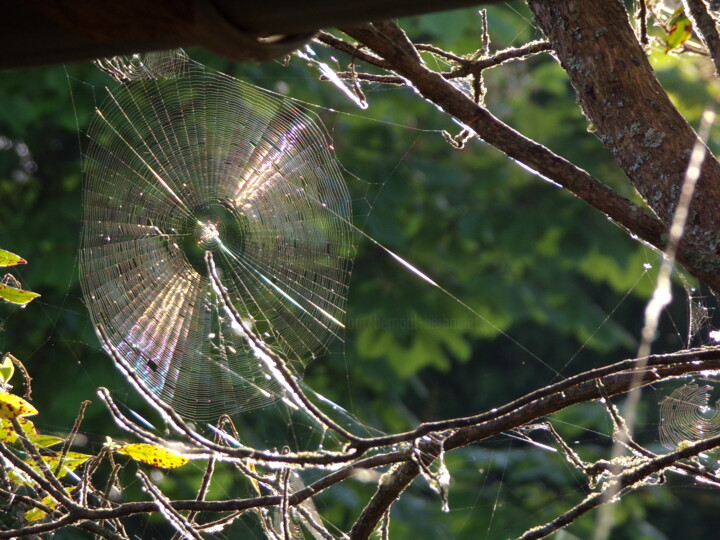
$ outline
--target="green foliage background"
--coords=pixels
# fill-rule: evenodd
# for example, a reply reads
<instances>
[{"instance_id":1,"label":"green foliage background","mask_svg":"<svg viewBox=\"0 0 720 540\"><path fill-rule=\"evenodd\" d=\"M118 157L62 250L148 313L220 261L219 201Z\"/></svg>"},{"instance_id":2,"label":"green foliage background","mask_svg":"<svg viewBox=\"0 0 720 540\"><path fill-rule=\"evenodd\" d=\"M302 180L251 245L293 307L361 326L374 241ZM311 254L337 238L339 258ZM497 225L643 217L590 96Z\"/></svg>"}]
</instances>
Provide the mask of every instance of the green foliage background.
<instances>
[{"instance_id":1,"label":"green foliage background","mask_svg":"<svg viewBox=\"0 0 720 540\"><path fill-rule=\"evenodd\" d=\"M286 89L290 96L349 114L321 111L357 201L358 224L370 235L414 264L482 316L475 316L456 301L409 273L376 247L360 240L348 308L348 330L344 344L336 344L334 353L307 366L306 383L346 407L367 424L388 431L406 429L416 422L469 414L497 406L556 378L633 355L654 273L643 268L645 262L656 266L657 256L630 239L602 215L477 140L460 152L446 144L439 130L459 131L450 119L407 89L367 86L370 110L361 112L297 58L288 65L241 66L193 50L190 57L269 89ZM31 264L14 274L43 297L24 310L0 305L0 351L9 350L24 361L33 377L34 403L42 413L36 423L51 432L67 432L81 400L94 399L84 423L89 446L97 448L108 434L122 437L94 395L98 385L108 386L129 408L145 409L99 348L83 306L77 278L82 189L80 146L94 107L112 81L90 64L0 74L0 181L0 246L28 258ZM419 480L395 507L391 530L396 538L506 538L552 518L576 502L586 488L580 476L560 456L505 436L448 454L447 463L453 477L449 515L442 514L438 498ZM633 198L622 174L587 127L562 70L548 54L486 72L487 105L498 117ZM616 538L701 538L713 533L705 518L718 510L718 502L686 480L673 488L645 487L616 505ZM411 18L401 24L415 40L468 54L479 46L479 19L473 10ZM599 405L587 404L558 413L555 424L586 460L606 456L610 443L607 419ZM697 63L654 55L661 78L691 122L696 122L709 93ZM346 530L374 488L358 481L344 484L318 499L321 514ZM495 48L521 44L538 36L527 14L513 8L490 8L490 31ZM168 476L160 486L172 497L190 497L201 470L189 468ZM684 306L677 301L669 328L660 337L658 349L679 349L685 338ZM289 427L271 428L250 418L241 420L245 435L259 444L270 444ZM654 404L665 391L651 392L638 437L647 443L657 441ZM247 493L248 486L235 486L230 474L219 475L216 494ZM594 522L591 514L567 529L576 538L589 538ZM168 536L160 522L136 525L144 538ZM254 524L250 517L239 529L250 535Z\"/></svg>"}]
</instances>

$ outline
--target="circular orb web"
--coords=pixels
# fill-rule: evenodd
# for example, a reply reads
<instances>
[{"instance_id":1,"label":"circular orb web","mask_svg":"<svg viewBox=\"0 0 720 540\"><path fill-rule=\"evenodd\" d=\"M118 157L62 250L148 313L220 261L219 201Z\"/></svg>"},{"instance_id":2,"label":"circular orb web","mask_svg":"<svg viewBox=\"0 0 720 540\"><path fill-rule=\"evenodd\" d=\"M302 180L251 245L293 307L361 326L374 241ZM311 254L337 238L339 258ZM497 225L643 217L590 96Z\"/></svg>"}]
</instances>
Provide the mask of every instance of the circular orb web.
<instances>
[{"instance_id":1,"label":"circular orb web","mask_svg":"<svg viewBox=\"0 0 720 540\"><path fill-rule=\"evenodd\" d=\"M720 409L717 402L714 407L710 406L709 402L713 387L709 385L700 386L694 381L678 388L660 402L660 417L659 432L661 444L672 451L677 449L679 445L686 443L693 443L707 438L714 437L720 434Z\"/></svg>"},{"instance_id":2,"label":"circular orb web","mask_svg":"<svg viewBox=\"0 0 720 540\"><path fill-rule=\"evenodd\" d=\"M353 254L350 197L327 137L311 115L289 102L220 73L191 62L171 78L134 80L110 92L91 123L85 167L84 224L80 257L81 285L94 325L102 327L106 341L138 375L142 385L188 419L207 420L263 406L279 398L280 387L231 324L208 277L205 255L210 251L233 310L248 323L254 334L290 364L310 359L341 333L348 278Z\"/></svg>"}]
</instances>

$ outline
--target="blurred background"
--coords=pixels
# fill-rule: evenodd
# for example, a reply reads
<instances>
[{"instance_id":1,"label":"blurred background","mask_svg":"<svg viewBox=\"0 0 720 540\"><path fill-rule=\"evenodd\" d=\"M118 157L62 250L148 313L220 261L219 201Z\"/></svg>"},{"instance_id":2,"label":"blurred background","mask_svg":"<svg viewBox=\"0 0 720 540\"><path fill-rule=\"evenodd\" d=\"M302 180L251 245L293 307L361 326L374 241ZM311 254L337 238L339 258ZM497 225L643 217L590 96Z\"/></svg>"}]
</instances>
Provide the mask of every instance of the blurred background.
<instances>
[{"instance_id":1,"label":"blurred background","mask_svg":"<svg viewBox=\"0 0 720 540\"><path fill-rule=\"evenodd\" d=\"M452 149L440 132L458 133L459 126L407 88L364 85L370 108L361 111L303 59L257 66L234 63L191 49L190 58L260 86L314 104L333 140L355 202L355 225L422 270L481 316L475 315L447 294L428 285L358 234L344 342L333 343L330 353L306 366L304 383L342 405L367 426L387 432L406 430L419 422L471 414L493 408L560 378L635 355L645 302L652 292L658 257L603 216L549 182L536 177L481 141L470 141L464 150ZM43 295L25 309L0 304L0 352L10 351L24 362L33 379L33 402L41 413L34 422L48 433L67 434L83 399L93 400L82 426L88 451L98 449L107 435L124 438L94 394L98 386L107 386L127 408L151 414L100 349L83 304L77 276L82 194L81 149L94 108L114 81L89 63L0 73L0 247L22 255L30 264L12 272L26 288ZM452 478L449 514L442 514L440 500L420 478L393 508L392 538L508 538L552 518L579 501L587 486L562 456L505 435L446 455ZM581 166L628 197L635 197L610 155L590 131L561 68L550 55L538 55L526 61L486 71L487 107L509 125ZM669 479L668 485L643 487L616 505L614 539L708 538L714 536L713 518L720 509L718 495L687 480ZM661 47L651 55L660 79L693 126L717 89L708 85L704 60L664 55ZM478 49L481 24L477 10L462 10L400 20L412 38L464 55ZM558 430L586 461L609 456L610 424L600 405L584 403L554 416ZM346 531L376 486L353 479L317 498L320 514ZM488 9L493 51L539 38L529 13L516 4ZM676 350L689 344L686 291L679 285L654 352ZM257 445L278 446L295 432L289 423L263 421L263 410L239 419L242 434ZM665 386L646 390L636 438L658 452L657 403L673 389ZM190 498L204 470L193 464L156 480L170 497ZM251 495L250 487L221 471L213 495ZM166 538L170 535L161 520L135 523L141 538ZM569 527L564 538L589 538L594 525L592 513ZM227 537L261 537L255 518L248 515ZM349 60L314 43L314 51L334 68L345 69ZM130 469L126 476L128 498L140 496ZM707 341L707 326L694 337L693 345ZM703 303L700 288L697 303L713 314L712 302ZM719 146L716 129L710 146ZM78 538L72 530L61 538Z\"/></svg>"}]
</instances>

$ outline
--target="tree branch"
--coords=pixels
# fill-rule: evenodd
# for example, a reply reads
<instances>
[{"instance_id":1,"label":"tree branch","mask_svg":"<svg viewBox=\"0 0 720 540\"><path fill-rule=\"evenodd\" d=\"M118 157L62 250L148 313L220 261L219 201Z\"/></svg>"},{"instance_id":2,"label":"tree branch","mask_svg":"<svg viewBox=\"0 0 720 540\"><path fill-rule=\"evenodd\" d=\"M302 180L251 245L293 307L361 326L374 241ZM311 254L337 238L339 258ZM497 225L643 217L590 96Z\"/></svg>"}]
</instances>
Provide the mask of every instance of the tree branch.
<instances>
[{"instance_id":1,"label":"tree branch","mask_svg":"<svg viewBox=\"0 0 720 540\"><path fill-rule=\"evenodd\" d=\"M650 476L661 472L681 460L696 456L702 453L720 446L720 436L715 436L698 442L680 450L651 459L641 465L630 469L620 474L614 479L601 491L592 494L579 504L557 518L542 526L531 529L517 539L520 540L536 540L547 536L566 526L585 513L594 508L615 500L614 496L624 490L644 481Z\"/></svg>"},{"instance_id":2,"label":"tree branch","mask_svg":"<svg viewBox=\"0 0 720 540\"><path fill-rule=\"evenodd\" d=\"M402 464L384 476L380 481L377 490L351 529L350 540L365 540L371 535L390 507L417 476L420 472L420 466L413 460Z\"/></svg>"},{"instance_id":3,"label":"tree branch","mask_svg":"<svg viewBox=\"0 0 720 540\"><path fill-rule=\"evenodd\" d=\"M698 139L697 134L674 106L658 81L644 51L638 42L623 4L616 1L606 3L601 11L593 0L579 0L575 2L557 2L546 0L530 0L529 4L539 25L550 41L577 94L580 105L602 141L650 207L665 224L670 224L677 203L691 152ZM716 210L720 205L720 164L708 151L684 235L692 245L704 246L713 262L705 264L700 260L691 261L690 271L701 270L707 274L703 279L716 290L720 290L716 255L720 250L720 215Z\"/></svg>"},{"instance_id":4,"label":"tree branch","mask_svg":"<svg viewBox=\"0 0 720 540\"><path fill-rule=\"evenodd\" d=\"M613 219L631 233L660 250L664 249L667 238L668 225L618 194L583 170L534 141L527 138L503 123L488 111L436 73L407 53L408 43L400 46L390 39L390 34L385 28L393 23L376 24L341 28L343 32L360 42L388 62L396 73L409 80L422 95L459 120L486 142L500 150L510 157L560 184L575 195ZM690 271L714 289L720 290L720 258L700 248L706 242L691 243L686 236L681 244L678 259ZM707 231L705 238L700 233L687 235L697 240L707 240ZM696 138L693 131L681 117L692 138L693 144ZM683 173L687 162L687 156L679 168ZM690 227L699 230L697 220ZM718 163L713 159L708 159L706 163ZM713 210L713 219L720 219ZM694 212L693 219L697 219L698 212ZM715 246L720 248L720 238ZM716 189L720 190L720 180Z\"/></svg>"},{"instance_id":5,"label":"tree branch","mask_svg":"<svg viewBox=\"0 0 720 540\"><path fill-rule=\"evenodd\" d=\"M636 384L645 385L694 372L720 369L720 347L699 349L624 361L583 373L536 391L496 409L473 416L445 421L423 424L411 432L394 436L367 439L362 447L351 449L343 456L331 455L326 463L341 461L353 454L357 456L372 448L379 448L400 442L415 441L416 447L353 460L345 466L287 497L287 504L295 506L324 490L353 475L357 470L370 469L396 464L395 468L383 476L377 491L363 511L351 533L353 538L366 538L372 531L392 504L422 470L417 460L422 458L422 464L426 469L442 450L451 450L533 422L576 403L594 400L628 391ZM141 513L155 512L159 510L157 502L132 502L104 508L89 508L72 503L64 506L68 513L55 521L0 532L0 538L11 538L23 534L39 534L88 521L99 521L126 517ZM252 498L213 501L199 500L167 501L172 511L240 512L254 508L279 506L284 498L276 495ZM37 482L46 484L45 479L0 445L0 452L16 466L20 467ZM218 446L218 459L235 459L233 448ZM440 434L443 440L441 445L437 438L424 435ZM638 376L639 365L647 365ZM294 457L301 464L302 454Z\"/></svg>"},{"instance_id":6,"label":"tree branch","mask_svg":"<svg viewBox=\"0 0 720 540\"><path fill-rule=\"evenodd\" d=\"M368 53L357 45L353 45L329 33L321 31L317 35L315 39L319 42L343 52L354 58L360 59L368 64L385 69L391 68L383 59L374 55Z\"/></svg>"},{"instance_id":7,"label":"tree branch","mask_svg":"<svg viewBox=\"0 0 720 540\"><path fill-rule=\"evenodd\" d=\"M522 61L533 55L552 50L548 41L534 41L521 47L504 49L491 56L473 60L452 54L430 45L422 44L416 44L418 50L432 53L457 63L459 67L455 68L450 71L438 72L441 76L448 80L465 77L513 61ZM340 78L347 79L357 78L357 79L388 84L402 85L406 82L404 78L398 76L363 73L354 73L345 71L336 73ZM332 43L341 42L343 46L331 45L337 49L351 54L358 49L345 42L332 36L335 41ZM381 67L382 61L378 61L378 57L370 54L371 61L369 62L356 54L359 59L376 66ZM329 45L330 41L321 40ZM385 65L386 69L390 69L390 65Z\"/></svg>"}]
</instances>

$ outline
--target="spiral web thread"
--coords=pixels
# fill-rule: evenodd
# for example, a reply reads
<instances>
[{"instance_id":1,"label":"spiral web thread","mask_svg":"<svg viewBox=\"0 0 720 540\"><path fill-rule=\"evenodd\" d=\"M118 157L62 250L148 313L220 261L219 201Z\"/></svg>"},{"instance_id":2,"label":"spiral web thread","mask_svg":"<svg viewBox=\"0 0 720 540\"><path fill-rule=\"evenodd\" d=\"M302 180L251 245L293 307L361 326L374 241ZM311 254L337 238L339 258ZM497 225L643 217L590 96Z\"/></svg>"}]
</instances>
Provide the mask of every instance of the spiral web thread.
<instances>
[{"instance_id":1,"label":"spiral web thread","mask_svg":"<svg viewBox=\"0 0 720 540\"><path fill-rule=\"evenodd\" d=\"M676 450L680 443L693 442L720 435L720 400L716 402L714 408L709 405L710 395L714 388L709 385L700 386L694 381L675 390L660 403L660 425L659 432L661 445L671 450Z\"/></svg>"},{"instance_id":2,"label":"spiral web thread","mask_svg":"<svg viewBox=\"0 0 720 540\"><path fill-rule=\"evenodd\" d=\"M325 350L330 340L341 339L348 278L353 254L350 197L328 139L313 115L286 100L179 56L167 63L175 68L162 77L117 77L127 82L112 91L100 106L88 132L89 143L85 164L84 223L80 260L82 289L94 324L102 327L108 346L134 368L144 386L187 419L208 420L264 406L285 396L283 385L254 354L246 335L228 316L210 278L205 255L210 254L231 309L267 348L296 368Z\"/></svg>"}]
</instances>

